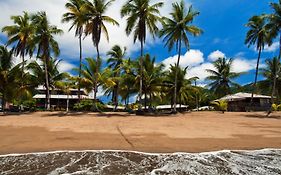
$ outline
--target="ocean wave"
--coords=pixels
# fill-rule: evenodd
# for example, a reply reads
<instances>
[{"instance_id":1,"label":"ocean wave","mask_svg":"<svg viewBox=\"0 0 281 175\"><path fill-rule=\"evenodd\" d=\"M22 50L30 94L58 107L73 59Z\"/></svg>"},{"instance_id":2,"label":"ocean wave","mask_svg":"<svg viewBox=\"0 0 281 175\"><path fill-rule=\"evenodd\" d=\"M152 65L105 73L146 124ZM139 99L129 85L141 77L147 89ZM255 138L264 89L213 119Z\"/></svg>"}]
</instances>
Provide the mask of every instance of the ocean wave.
<instances>
[{"instance_id":1,"label":"ocean wave","mask_svg":"<svg viewBox=\"0 0 281 175\"><path fill-rule=\"evenodd\" d=\"M111 150L101 151L93 151L89 150L81 151L63 151L47 152L20 154L16 154L0 155L0 171L2 175L15 174L21 174L25 175L34 174L40 174L57 175L61 174L68 175L123 175L128 174L161 175L208 174L231 174L236 175L240 174L281 175L281 149L263 149L261 150L249 151L237 150L233 151L227 150L213 152L195 153L175 153L155 154L132 151Z\"/></svg>"}]
</instances>

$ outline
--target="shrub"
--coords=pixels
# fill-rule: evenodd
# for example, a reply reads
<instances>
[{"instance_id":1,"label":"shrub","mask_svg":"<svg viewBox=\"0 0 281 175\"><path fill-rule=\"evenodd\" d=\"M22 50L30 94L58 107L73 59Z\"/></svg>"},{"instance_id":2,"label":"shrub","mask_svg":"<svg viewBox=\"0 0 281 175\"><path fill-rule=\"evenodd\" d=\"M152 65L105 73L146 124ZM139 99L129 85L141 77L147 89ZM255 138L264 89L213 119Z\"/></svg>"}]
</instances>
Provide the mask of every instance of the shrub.
<instances>
[{"instance_id":1,"label":"shrub","mask_svg":"<svg viewBox=\"0 0 281 175\"><path fill-rule=\"evenodd\" d=\"M36 109L36 100L33 99L29 100L23 101L23 103L22 103L24 107L28 109L30 111L35 111Z\"/></svg>"},{"instance_id":2,"label":"shrub","mask_svg":"<svg viewBox=\"0 0 281 175\"><path fill-rule=\"evenodd\" d=\"M77 111L103 111L105 108L104 104L103 104L100 102L96 102L96 103L92 100L87 99L85 100L81 100L78 104L77 102L74 106L74 109Z\"/></svg>"},{"instance_id":3,"label":"shrub","mask_svg":"<svg viewBox=\"0 0 281 175\"><path fill-rule=\"evenodd\" d=\"M221 100L219 101L215 101L210 103L214 106L215 110L221 111L223 114L226 110L227 112L228 105L227 101Z\"/></svg>"},{"instance_id":4,"label":"shrub","mask_svg":"<svg viewBox=\"0 0 281 175\"><path fill-rule=\"evenodd\" d=\"M277 105L278 104L272 104L272 110L275 111L281 111L281 104Z\"/></svg>"}]
</instances>

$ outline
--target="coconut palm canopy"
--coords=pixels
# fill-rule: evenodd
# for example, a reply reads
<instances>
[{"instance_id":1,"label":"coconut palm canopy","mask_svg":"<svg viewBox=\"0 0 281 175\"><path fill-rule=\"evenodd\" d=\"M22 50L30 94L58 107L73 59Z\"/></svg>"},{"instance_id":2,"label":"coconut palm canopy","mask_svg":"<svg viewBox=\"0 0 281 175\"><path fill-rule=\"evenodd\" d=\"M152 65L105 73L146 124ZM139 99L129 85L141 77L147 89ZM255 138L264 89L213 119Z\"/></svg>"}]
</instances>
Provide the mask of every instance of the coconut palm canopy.
<instances>
[{"instance_id":1,"label":"coconut palm canopy","mask_svg":"<svg viewBox=\"0 0 281 175\"><path fill-rule=\"evenodd\" d=\"M22 12L24 5L22 1L8 1L0 2L1 17L0 26L0 46L12 54L11 66L6 68L5 74L13 73L15 69L19 69L15 76L15 92L8 96L18 100L24 100L33 94L34 87L39 84L46 86L46 108L50 107L48 100L54 83L52 75L67 72L73 75L59 78L60 84L68 85L69 80L73 86L94 92L94 98L102 99L115 105L116 110L120 103L137 103L145 108L158 104L178 104L194 106L196 101L206 103L206 99L224 95L241 89L244 84L251 84L249 90L256 93L266 91L266 95L279 96L279 81L280 67L279 40L281 35L280 24L280 1L274 1L270 3L263 1L258 1L259 7L255 6L256 1L250 1L243 4L233 0L219 2L214 5L211 0L190 3L184 0L171 3L166 1L138 0L69 0L53 4L49 1L39 3L35 2L30 3L29 9ZM35 70L43 74L35 81ZM243 11L248 6L254 7ZM238 16L236 11L242 9ZM53 60L63 60L58 63ZM244 72L251 72L247 74L240 74ZM0 81L5 81L7 76ZM56 71L50 67L56 67ZM174 77L174 83L170 79ZM1 92L1 96L6 95Z\"/></svg>"}]
</instances>

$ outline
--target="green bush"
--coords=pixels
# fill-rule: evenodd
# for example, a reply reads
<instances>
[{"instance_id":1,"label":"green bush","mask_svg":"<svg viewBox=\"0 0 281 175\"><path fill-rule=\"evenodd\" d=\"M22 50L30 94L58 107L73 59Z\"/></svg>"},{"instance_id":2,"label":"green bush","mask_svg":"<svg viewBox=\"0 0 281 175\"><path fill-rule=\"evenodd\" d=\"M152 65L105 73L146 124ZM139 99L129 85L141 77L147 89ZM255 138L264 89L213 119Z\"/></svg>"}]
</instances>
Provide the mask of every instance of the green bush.
<instances>
[{"instance_id":1,"label":"green bush","mask_svg":"<svg viewBox=\"0 0 281 175\"><path fill-rule=\"evenodd\" d=\"M215 101L210 103L214 106L215 110L222 111L223 114L226 110L227 112L228 105L227 101L221 100L219 101Z\"/></svg>"},{"instance_id":2,"label":"green bush","mask_svg":"<svg viewBox=\"0 0 281 175\"><path fill-rule=\"evenodd\" d=\"M103 104L100 102L96 102L96 103L92 100L87 99L85 100L81 100L78 104L77 102L74 106L74 109L77 111L103 111L105 108L104 104Z\"/></svg>"},{"instance_id":3,"label":"green bush","mask_svg":"<svg viewBox=\"0 0 281 175\"><path fill-rule=\"evenodd\" d=\"M277 105L278 104L272 104L272 110L275 111L281 111L281 104Z\"/></svg>"},{"instance_id":4,"label":"green bush","mask_svg":"<svg viewBox=\"0 0 281 175\"><path fill-rule=\"evenodd\" d=\"M36 100L33 99L29 100L23 101L23 103L22 103L25 108L28 108L29 111L35 111L36 109Z\"/></svg>"}]
</instances>

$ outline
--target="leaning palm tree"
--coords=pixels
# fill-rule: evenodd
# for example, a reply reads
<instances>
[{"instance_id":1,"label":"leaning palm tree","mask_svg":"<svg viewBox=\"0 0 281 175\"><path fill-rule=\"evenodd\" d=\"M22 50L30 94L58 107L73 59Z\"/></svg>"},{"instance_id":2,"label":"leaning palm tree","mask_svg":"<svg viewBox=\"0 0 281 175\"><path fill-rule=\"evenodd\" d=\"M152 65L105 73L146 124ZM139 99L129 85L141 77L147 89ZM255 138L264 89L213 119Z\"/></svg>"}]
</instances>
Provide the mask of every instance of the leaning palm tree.
<instances>
[{"instance_id":1,"label":"leaning palm tree","mask_svg":"<svg viewBox=\"0 0 281 175\"><path fill-rule=\"evenodd\" d=\"M113 73L113 78L114 76L116 80L116 84L113 88L112 95L112 101L115 105L115 111L118 105L118 96L119 82L118 77L119 79L121 75L121 71L123 63L123 62L126 52L126 48L122 49L119 45L116 45L112 47L112 48L108 53L107 51L107 56L109 56L109 58L107 61L108 67L112 69Z\"/></svg>"},{"instance_id":2,"label":"leaning palm tree","mask_svg":"<svg viewBox=\"0 0 281 175\"><path fill-rule=\"evenodd\" d=\"M123 6L121 10L121 17L128 16L127 19L126 34L129 35L133 32L134 34L134 42L136 42L137 38L140 42L141 46L141 54L140 61L140 78L139 97L139 101L141 101L142 93L143 79L142 81L143 61L143 49L146 38L147 28L152 35L154 37L158 32L157 22L161 21L160 15L159 8L163 6L163 2L159 2L151 5L150 6L151 0L128 0ZM139 106L141 109L141 104Z\"/></svg>"},{"instance_id":3,"label":"leaning palm tree","mask_svg":"<svg viewBox=\"0 0 281 175\"><path fill-rule=\"evenodd\" d=\"M169 14L173 17L171 19L169 18L164 17L163 29L160 32L160 37L164 36L164 41L166 42L165 46L168 46L169 51L171 51L174 45L176 44L176 48L178 51L178 57L176 65L176 67L179 67L181 53L182 45L182 41L188 49L190 48L189 43L188 34L190 34L194 36L198 36L202 33L201 29L193 25L190 25L193 21L195 17L199 15L199 12L193 10L192 6L189 7L188 11L186 10L184 1L183 0L179 3L174 3L172 4L173 8L173 11ZM176 107L177 97L176 92L177 94L177 72L176 70L175 79L174 99L173 101L174 105L173 112L176 112Z\"/></svg>"},{"instance_id":4,"label":"leaning palm tree","mask_svg":"<svg viewBox=\"0 0 281 175\"><path fill-rule=\"evenodd\" d=\"M208 85L210 88L210 89L216 96L221 97L227 94L231 93L231 87L236 87L240 86L231 79L234 79L241 75L241 73L232 72L231 70L233 65L233 60L231 57L228 61L226 58L220 58L214 62L213 63L215 70L209 69L205 70L211 75L206 78L206 79L211 81L212 82Z\"/></svg>"},{"instance_id":5,"label":"leaning palm tree","mask_svg":"<svg viewBox=\"0 0 281 175\"><path fill-rule=\"evenodd\" d=\"M99 45L101 37L101 35L102 31L108 42L109 40L109 36L105 23L110 23L114 25L119 25L119 23L115 20L109 16L106 16L105 14L108 8L114 0L111 0L107 2L104 0L93 0L92 2L88 1L85 4L82 8L85 11L87 19L87 23L85 29L85 34L87 35L91 35L93 43L96 48L97 56L96 62L99 63L100 55L99 49ZM94 99L96 100L98 82L95 82ZM98 67L100 66L96 66L96 76L98 73Z\"/></svg>"},{"instance_id":6,"label":"leaning palm tree","mask_svg":"<svg viewBox=\"0 0 281 175\"><path fill-rule=\"evenodd\" d=\"M75 36L79 38L79 59L79 67L78 86L78 97L80 101L80 82L81 76L82 58L82 36L84 31L84 27L85 27L87 21L86 14L82 9L83 5L85 4L85 0L69 0L69 2L64 6L67 8L68 12L63 15L62 23L63 22L71 22L71 26L69 29L69 31L75 28Z\"/></svg>"},{"instance_id":7,"label":"leaning palm tree","mask_svg":"<svg viewBox=\"0 0 281 175\"><path fill-rule=\"evenodd\" d=\"M253 95L256 89L257 78L258 76L259 65L262 49L263 51L264 47L266 44L271 45L272 41L270 35L269 28L267 27L265 15L260 15L262 16L255 16L251 17L246 25L249 29L246 36L245 42L248 46L249 47L253 45L256 45L256 49L258 50L258 55L256 67L255 79L254 80L252 93L251 100L251 104L253 100Z\"/></svg>"},{"instance_id":8,"label":"leaning palm tree","mask_svg":"<svg viewBox=\"0 0 281 175\"><path fill-rule=\"evenodd\" d=\"M50 89L49 85L48 66L52 52L54 56L58 56L60 52L59 46L57 42L54 38L54 35L58 35L63 33L63 31L62 30L57 28L56 26L50 25L45 12L39 12L32 16L32 22L36 29L35 30L35 35L33 41L35 45L36 43L37 49L37 57L41 59L43 61L44 65L45 76L46 94L46 99L45 106L47 110L50 110L50 94L49 89Z\"/></svg>"}]
</instances>

